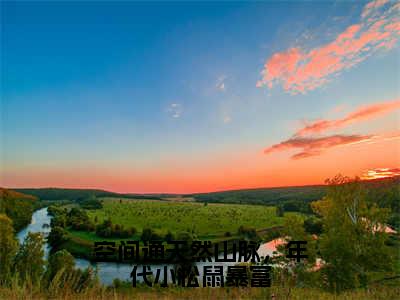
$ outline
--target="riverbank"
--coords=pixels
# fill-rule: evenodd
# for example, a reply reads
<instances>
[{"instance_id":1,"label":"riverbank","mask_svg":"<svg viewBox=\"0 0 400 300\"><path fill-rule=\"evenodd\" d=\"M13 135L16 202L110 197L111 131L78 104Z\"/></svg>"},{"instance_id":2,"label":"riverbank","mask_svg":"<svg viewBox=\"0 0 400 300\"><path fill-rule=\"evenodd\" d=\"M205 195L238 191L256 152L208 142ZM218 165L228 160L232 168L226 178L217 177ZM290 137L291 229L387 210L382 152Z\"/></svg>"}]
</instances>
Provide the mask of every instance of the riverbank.
<instances>
[{"instance_id":1,"label":"riverbank","mask_svg":"<svg viewBox=\"0 0 400 300\"><path fill-rule=\"evenodd\" d=\"M116 278L123 281L130 280L130 274L132 270L132 265L127 263L107 262L96 262L86 259L85 253L93 253L93 243L84 241L86 244L84 250L82 251L82 243L81 241L77 243L65 243L62 247L70 252L75 258L75 264L77 268L83 269L91 266L95 268L100 280L103 284L110 285L113 281ZM45 224L50 224L52 216L47 213L47 208L41 208L33 213L31 223L17 235L20 242L22 242L26 236L28 232L42 232L46 237L50 230L50 228ZM265 247L268 243L262 244L258 252L260 256L271 255L274 249ZM165 266L166 264L162 262L147 264L153 269ZM268 231L264 229L261 230L264 235L269 234L273 235L274 230L276 230L281 227L273 227ZM221 262L215 263L214 261L213 265L220 265L227 266L235 264L234 262ZM202 269L206 262L198 262L194 264L199 268L200 273ZM50 247L46 242L45 249L45 257L47 257L50 251ZM142 262L138 261L136 264L140 266ZM235 238L231 236L230 240L235 240Z\"/></svg>"}]
</instances>

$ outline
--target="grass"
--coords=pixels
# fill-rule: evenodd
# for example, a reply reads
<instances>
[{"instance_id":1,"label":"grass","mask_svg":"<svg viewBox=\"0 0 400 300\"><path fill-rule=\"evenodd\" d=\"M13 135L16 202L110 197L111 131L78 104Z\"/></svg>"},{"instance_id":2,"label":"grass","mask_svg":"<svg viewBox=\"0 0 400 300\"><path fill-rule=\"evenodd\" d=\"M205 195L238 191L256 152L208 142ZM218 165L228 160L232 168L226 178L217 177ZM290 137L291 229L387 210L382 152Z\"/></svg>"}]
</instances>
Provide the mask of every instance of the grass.
<instances>
[{"instance_id":1,"label":"grass","mask_svg":"<svg viewBox=\"0 0 400 300\"><path fill-rule=\"evenodd\" d=\"M232 239L239 238L237 231L241 225L261 230L282 225L286 217L276 217L276 207L271 207L255 205L221 204L210 204L206 205L202 203L174 201L140 200L130 200L119 198L103 198L103 209L87 210L90 219L98 224L109 218L116 224L122 225L126 228L135 227L138 232L131 237L123 240L139 240L143 228L149 227L162 236L169 231L175 235L181 232L190 232L200 240L209 240L215 243ZM69 230L69 240L60 246L77 257L92 259L93 243L97 241L114 241L119 242L122 238L106 238L97 236L95 232ZM297 213L285 213L288 215ZM226 236L227 231L230 235Z\"/></svg>"},{"instance_id":2,"label":"grass","mask_svg":"<svg viewBox=\"0 0 400 300\"><path fill-rule=\"evenodd\" d=\"M162 299L166 300L179 299L291 299L295 300L306 299L312 300L316 299L329 300L334 300L341 299L348 300L397 299L400 292L400 288L379 285L366 289L353 290L345 292L338 295L326 292L316 288L294 288L275 286L268 288L163 288L122 288L117 289L98 286L93 287L86 290L81 293L74 293L69 288L60 289L55 292L50 293L45 291L39 291L28 287L8 288L4 288L0 287L0 299L7 299L11 300L24 299L63 299L68 300L77 299L87 300L92 299L107 300L112 299L116 300L135 299Z\"/></svg>"},{"instance_id":3,"label":"grass","mask_svg":"<svg viewBox=\"0 0 400 300\"><path fill-rule=\"evenodd\" d=\"M199 238L212 238L221 236L229 231L233 236L241 225L258 229L268 228L274 226L282 225L284 221L284 217L277 217L275 212L276 208L272 207L257 205L215 204L211 204L205 205L201 203L168 201L132 200L113 198L103 198L103 208L99 210L89 210L88 214L91 220L100 223L106 219L110 218L114 224L119 224L124 226L125 228L134 227L140 232L147 227L151 228L161 235L163 235L170 231L175 234L182 232L190 232L195 234ZM89 233L85 233L78 236L92 240L96 239L96 235Z\"/></svg>"}]
</instances>

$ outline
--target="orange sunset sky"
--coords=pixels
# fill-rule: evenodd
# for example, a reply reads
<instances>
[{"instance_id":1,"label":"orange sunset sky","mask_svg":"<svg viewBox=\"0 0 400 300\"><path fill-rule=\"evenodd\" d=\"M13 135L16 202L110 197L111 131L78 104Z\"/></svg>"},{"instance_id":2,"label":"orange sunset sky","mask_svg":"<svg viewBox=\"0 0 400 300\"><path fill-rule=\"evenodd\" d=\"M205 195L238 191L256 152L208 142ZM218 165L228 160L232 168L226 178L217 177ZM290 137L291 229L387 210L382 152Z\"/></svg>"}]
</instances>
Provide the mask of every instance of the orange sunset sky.
<instances>
[{"instance_id":1,"label":"orange sunset sky","mask_svg":"<svg viewBox=\"0 0 400 300\"><path fill-rule=\"evenodd\" d=\"M377 0L350 2L297 2L147 3L126 2L114 3L48 3L12 2L2 3L2 63L0 165L0 187L49 187L96 188L119 192L144 193L190 193L232 189L319 184L339 173L369 179L400 175L400 12L400 2Z\"/></svg>"}]
</instances>

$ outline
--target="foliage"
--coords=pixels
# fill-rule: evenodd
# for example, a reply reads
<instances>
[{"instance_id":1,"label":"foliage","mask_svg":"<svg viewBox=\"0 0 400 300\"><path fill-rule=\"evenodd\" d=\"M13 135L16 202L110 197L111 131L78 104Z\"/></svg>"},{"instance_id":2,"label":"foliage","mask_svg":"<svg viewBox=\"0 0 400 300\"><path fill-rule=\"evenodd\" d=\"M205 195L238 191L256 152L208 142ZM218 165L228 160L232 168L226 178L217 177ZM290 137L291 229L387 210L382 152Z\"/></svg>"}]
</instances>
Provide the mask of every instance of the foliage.
<instances>
[{"instance_id":1,"label":"foliage","mask_svg":"<svg viewBox=\"0 0 400 300\"><path fill-rule=\"evenodd\" d=\"M390 208L391 212L387 223L398 231L400 231L400 175L399 177L389 178L384 180L382 179L374 181L368 184L367 183L363 183L368 190L366 196L366 201L369 203L376 203L379 207L384 208Z\"/></svg>"},{"instance_id":2,"label":"foliage","mask_svg":"<svg viewBox=\"0 0 400 300\"><path fill-rule=\"evenodd\" d=\"M151 241L149 240L154 240L153 235L154 237L154 231L150 228L144 228L142 231L141 237L141 241L146 242Z\"/></svg>"},{"instance_id":3,"label":"foliage","mask_svg":"<svg viewBox=\"0 0 400 300\"><path fill-rule=\"evenodd\" d=\"M238 230L238 233L240 236L250 240L257 240L258 238L258 236L255 228L251 227L248 227L241 225Z\"/></svg>"},{"instance_id":4,"label":"foliage","mask_svg":"<svg viewBox=\"0 0 400 300\"><path fill-rule=\"evenodd\" d=\"M387 234L381 231L389 215L389 210L377 207L375 203L367 202L367 190L357 179L353 180L339 175L328 181L329 187L327 196L312 205L313 209L322 217L323 227L323 233L319 238L321 258L325 261L325 265L322 269L322 274L326 276L328 285L330 289L337 292L346 289L367 285L370 279L371 272L390 270L393 263L388 246L385 245Z\"/></svg>"},{"instance_id":5,"label":"foliage","mask_svg":"<svg viewBox=\"0 0 400 300\"><path fill-rule=\"evenodd\" d=\"M29 232L23 243L20 248L15 257L15 269L18 273L22 281L30 280L33 284L37 284L40 280L44 272L45 262L43 258L44 254L43 248L44 244L44 239L41 233L33 233Z\"/></svg>"},{"instance_id":6,"label":"foliage","mask_svg":"<svg viewBox=\"0 0 400 300\"><path fill-rule=\"evenodd\" d=\"M30 223L33 212L34 205L37 201L37 198L30 195L26 195L15 191L2 188L0 188L0 213L6 214L13 222L14 227L17 231L21 229Z\"/></svg>"},{"instance_id":7,"label":"foliage","mask_svg":"<svg viewBox=\"0 0 400 300\"><path fill-rule=\"evenodd\" d=\"M35 292L25 285L16 285L11 288L4 287L0 287L0 299L14 300L27 299L35 299L39 300L52 299L75 300L86 300L90 299L95 300L126 300L130 299L147 300L156 300L161 299L165 300L186 299L223 300L246 299L284 299L301 300L305 299L314 300L335 300L339 299L348 300L365 300L388 299L397 299L400 292L399 286L376 285L368 289L362 289L343 292L340 296L327 292L318 288L298 287L292 287L286 281L279 285L274 284L275 280L272 287L268 288L237 288L233 287L215 288L188 288L170 287L162 289L158 288L148 288L141 285L135 288L131 288L131 283L126 281L115 280L112 286L107 288L101 285L91 284L78 292L71 286L71 284L58 289L53 288L42 289ZM72 277L70 283L75 282Z\"/></svg>"},{"instance_id":8,"label":"foliage","mask_svg":"<svg viewBox=\"0 0 400 300\"><path fill-rule=\"evenodd\" d=\"M303 227L304 221L298 216L292 215L285 219L285 222L282 233L284 237L285 243L282 245L278 246L279 256L272 258L272 263L281 266L275 270L280 275L276 277L283 277L283 280L289 282L293 281L296 286L311 286L315 285L316 277L314 272L310 272L315 265L317 254L317 244L310 234L306 232L304 226ZM292 241L305 241L307 245L301 245L307 249L306 254L308 257L297 262L292 258L287 258L288 252L287 243Z\"/></svg>"},{"instance_id":9,"label":"foliage","mask_svg":"<svg viewBox=\"0 0 400 300\"><path fill-rule=\"evenodd\" d=\"M108 219L103 221L103 223L96 226L96 233L98 236L107 238L111 237L124 238L132 237L132 235L136 233L136 229L133 227L125 229L123 225L115 224L112 223L111 219Z\"/></svg>"},{"instance_id":10,"label":"foliage","mask_svg":"<svg viewBox=\"0 0 400 300\"><path fill-rule=\"evenodd\" d=\"M64 228L57 226L52 226L52 228L47 239L48 243L51 245L53 249L58 249L64 242L68 241L68 233Z\"/></svg>"},{"instance_id":11,"label":"foliage","mask_svg":"<svg viewBox=\"0 0 400 300\"><path fill-rule=\"evenodd\" d=\"M102 207L102 202L93 195L83 200L80 204L81 207L85 209L101 209Z\"/></svg>"},{"instance_id":12,"label":"foliage","mask_svg":"<svg viewBox=\"0 0 400 300\"><path fill-rule=\"evenodd\" d=\"M94 224L90 220L85 210L73 207L67 214L67 225L76 230L78 230L93 231L95 228Z\"/></svg>"},{"instance_id":13,"label":"foliage","mask_svg":"<svg viewBox=\"0 0 400 300\"><path fill-rule=\"evenodd\" d=\"M276 216L279 217L283 217L284 215L284 206L282 205L278 205L276 208Z\"/></svg>"},{"instance_id":14,"label":"foliage","mask_svg":"<svg viewBox=\"0 0 400 300\"><path fill-rule=\"evenodd\" d=\"M310 217L306 219L305 219L303 224L304 228L307 233L314 234L318 235L322 233L322 220L319 218L314 217Z\"/></svg>"},{"instance_id":15,"label":"foliage","mask_svg":"<svg viewBox=\"0 0 400 300\"><path fill-rule=\"evenodd\" d=\"M174 240L175 238L174 234L173 234L169 231L168 231L164 238L165 241L169 242Z\"/></svg>"},{"instance_id":16,"label":"foliage","mask_svg":"<svg viewBox=\"0 0 400 300\"><path fill-rule=\"evenodd\" d=\"M12 222L10 218L3 214L0 214L0 284L8 283L11 278L12 271L13 259L15 255L18 248L18 243L14 235L14 230L12 226Z\"/></svg>"},{"instance_id":17,"label":"foliage","mask_svg":"<svg viewBox=\"0 0 400 300\"><path fill-rule=\"evenodd\" d=\"M63 271L64 277L66 273L67 274L72 272L74 268L75 264L74 258L68 251L64 250L60 250L50 255L48 261L46 272L45 276L49 283L53 280L57 273Z\"/></svg>"},{"instance_id":18,"label":"foliage","mask_svg":"<svg viewBox=\"0 0 400 300\"><path fill-rule=\"evenodd\" d=\"M98 197L115 197L124 198L147 199L160 199L159 197L153 196L140 195L128 194L121 194L102 190L90 189L74 189L52 188L24 188L20 189L15 189L16 191L24 193L35 196L43 200L68 200L78 202L80 202L93 196Z\"/></svg>"},{"instance_id":19,"label":"foliage","mask_svg":"<svg viewBox=\"0 0 400 300\"><path fill-rule=\"evenodd\" d=\"M293 187L271 188L226 191L209 193L197 194L192 195L196 201L210 203L225 203L248 204L267 205L272 206L279 205L283 206L285 211L295 211L309 213L311 212L308 203L319 199L326 193L326 186L305 186L303 187Z\"/></svg>"}]
</instances>

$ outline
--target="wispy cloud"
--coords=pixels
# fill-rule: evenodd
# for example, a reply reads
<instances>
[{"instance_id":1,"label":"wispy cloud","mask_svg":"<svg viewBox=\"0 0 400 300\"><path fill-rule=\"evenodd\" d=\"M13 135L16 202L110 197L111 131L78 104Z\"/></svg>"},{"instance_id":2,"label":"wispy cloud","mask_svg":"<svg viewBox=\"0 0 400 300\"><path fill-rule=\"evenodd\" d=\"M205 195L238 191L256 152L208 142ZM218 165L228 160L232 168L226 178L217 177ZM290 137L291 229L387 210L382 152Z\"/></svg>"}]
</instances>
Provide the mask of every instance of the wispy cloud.
<instances>
[{"instance_id":1,"label":"wispy cloud","mask_svg":"<svg viewBox=\"0 0 400 300\"><path fill-rule=\"evenodd\" d=\"M173 118L178 118L182 115L183 111L182 105L178 103L171 103L167 109L167 113Z\"/></svg>"},{"instance_id":2,"label":"wispy cloud","mask_svg":"<svg viewBox=\"0 0 400 300\"><path fill-rule=\"evenodd\" d=\"M377 168L373 169L364 171L362 175L361 174L361 179L367 180L374 179L385 178L397 176L400 176L400 168Z\"/></svg>"},{"instance_id":3,"label":"wispy cloud","mask_svg":"<svg viewBox=\"0 0 400 300\"><path fill-rule=\"evenodd\" d=\"M228 115L224 115L223 118L223 123L226 124L231 122L232 120L232 118Z\"/></svg>"},{"instance_id":4,"label":"wispy cloud","mask_svg":"<svg viewBox=\"0 0 400 300\"><path fill-rule=\"evenodd\" d=\"M298 131L294 134L298 136L303 136L307 134L311 134L318 133L332 129L336 129L347 126L354 123L363 121L378 117L400 108L400 99L397 100L377 103L370 105L361 107L345 116L344 118L333 120L318 120L312 123L308 124L304 127Z\"/></svg>"},{"instance_id":5,"label":"wispy cloud","mask_svg":"<svg viewBox=\"0 0 400 300\"><path fill-rule=\"evenodd\" d=\"M332 42L310 50L303 49L298 47L291 48L281 52L274 53L266 62L262 74L262 79L257 82L256 86L261 87L266 86L271 89L274 85L281 84L284 90L292 94L303 93L315 89L328 82L336 75L340 74L344 70L351 68L358 64L374 53L380 50L393 48L398 40L400 33L400 19L399 15L400 3L395 1L391 2L384 0L376 0L366 4L361 14L360 22L347 27L342 33L338 34Z\"/></svg>"},{"instance_id":6,"label":"wispy cloud","mask_svg":"<svg viewBox=\"0 0 400 300\"><path fill-rule=\"evenodd\" d=\"M319 137L294 137L280 143L271 146L264 150L264 154L269 154L273 152L277 152L294 149L299 149L301 151L291 156L292 159L300 159L319 155L328 149L340 146L361 143L369 141L374 137L371 135L331 135L333 136Z\"/></svg>"},{"instance_id":7,"label":"wispy cloud","mask_svg":"<svg viewBox=\"0 0 400 300\"><path fill-rule=\"evenodd\" d=\"M225 81L227 77L228 76L222 75L218 77L216 83L215 87L220 91L223 92L227 89L226 85Z\"/></svg>"}]
</instances>

